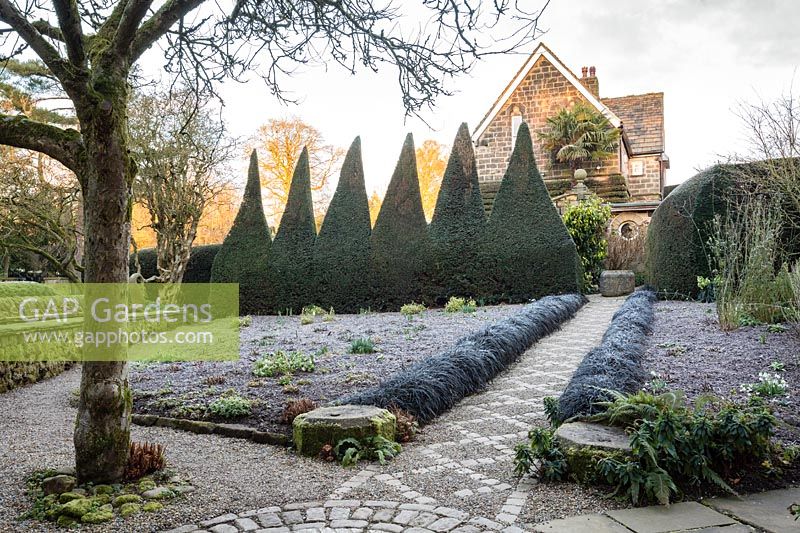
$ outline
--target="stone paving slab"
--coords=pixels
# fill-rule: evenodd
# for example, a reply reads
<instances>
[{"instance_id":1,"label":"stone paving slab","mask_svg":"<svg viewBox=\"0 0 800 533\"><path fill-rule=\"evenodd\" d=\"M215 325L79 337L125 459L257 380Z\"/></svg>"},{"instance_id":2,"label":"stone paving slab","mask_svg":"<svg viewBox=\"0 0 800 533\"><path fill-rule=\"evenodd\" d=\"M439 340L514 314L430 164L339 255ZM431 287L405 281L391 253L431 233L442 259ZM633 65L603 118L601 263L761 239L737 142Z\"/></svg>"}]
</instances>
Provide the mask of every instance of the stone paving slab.
<instances>
[{"instance_id":1,"label":"stone paving slab","mask_svg":"<svg viewBox=\"0 0 800 533\"><path fill-rule=\"evenodd\" d=\"M757 531L750 526L743 524L733 524L735 525L713 527L697 529L685 530L675 533L752 533Z\"/></svg>"},{"instance_id":2,"label":"stone paving slab","mask_svg":"<svg viewBox=\"0 0 800 533\"><path fill-rule=\"evenodd\" d=\"M787 508L793 503L800 502L800 488L790 488L749 495L743 498L731 497L706 499L703 503L716 510L735 517L740 521L754 526L770 533L800 533L800 521L794 520Z\"/></svg>"},{"instance_id":3,"label":"stone paving slab","mask_svg":"<svg viewBox=\"0 0 800 533\"><path fill-rule=\"evenodd\" d=\"M592 514L588 515L575 516L543 523L535 526L536 533L544 533L548 532L557 533L632 533L629 529L608 517L600 514Z\"/></svg>"},{"instance_id":4,"label":"stone paving slab","mask_svg":"<svg viewBox=\"0 0 800 533\"><path fill-rule=\"evenodd\" d=\"M678 531L736 524L735 520L723 514L717 512L699 503L693 502L684 502L665 506L654 506L632 509L608 511L606 514L637 533L666 533Z\"/></svg>"}]
</instances>

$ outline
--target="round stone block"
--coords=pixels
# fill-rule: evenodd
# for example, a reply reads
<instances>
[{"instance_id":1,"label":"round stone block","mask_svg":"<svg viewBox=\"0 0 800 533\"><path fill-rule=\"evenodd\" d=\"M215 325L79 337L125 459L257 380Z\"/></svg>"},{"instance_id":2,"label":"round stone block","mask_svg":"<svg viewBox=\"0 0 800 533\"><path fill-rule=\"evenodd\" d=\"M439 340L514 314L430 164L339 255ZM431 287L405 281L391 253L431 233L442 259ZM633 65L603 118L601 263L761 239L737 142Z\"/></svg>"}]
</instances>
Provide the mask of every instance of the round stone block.
<instances>
[{"instance_id":1,"label":"round stone block","mask_svg":"<svg viewBox=\"0 0 800 533\"><path fill-rule=\"evenodd\" d=\"M293 438L296 449L300 454L312 456L318 454L324 445L329 444L334 446L341 440L347 438L362 439L368 437L381 436L389 440L394 440L396 431L396 417L387 410L372 406L352 405L342 405L331 407L322 407L295 417L293 424Z\"/></svg>"},{"instance_id":2,"label":"round stone block","mask_svg":"<svg viewBox=\"0 0 800 533\"><path fill-rule=\"evenodd\" d=\"M599 280L599 287L601 295L609 297L627 295L635 291L635 275L632 271L624 270L605 270L601 272Z\"/></svg>"},{"instance_id":3,"label":"round stone block","mask_svg":"<svg viewBox=\"0 0 800 533\"><path fill-rule=\"evenodd\" d=\"M612 458L621 460L631 455L628 435L621 428L586 422L571 422L562 425L556 430L555 437L566 459L571 477L582 483L592 483L598 479L596 466L599 461L605 458Z\"/></svg>"}]
</instances>

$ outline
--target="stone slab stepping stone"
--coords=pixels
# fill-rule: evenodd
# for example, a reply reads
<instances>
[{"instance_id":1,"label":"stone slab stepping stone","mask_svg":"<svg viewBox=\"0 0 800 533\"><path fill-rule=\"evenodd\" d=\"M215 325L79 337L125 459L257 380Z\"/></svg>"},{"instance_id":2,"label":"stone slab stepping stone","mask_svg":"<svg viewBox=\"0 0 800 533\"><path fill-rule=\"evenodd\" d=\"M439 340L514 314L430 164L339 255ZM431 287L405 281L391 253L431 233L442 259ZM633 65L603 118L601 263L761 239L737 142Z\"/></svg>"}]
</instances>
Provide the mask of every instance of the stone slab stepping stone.
<instances>
[{"instance_id":1,"label":"stone slab stepping stone","mask_svg":"<svg viewBox=\"0 0 800 533\"><path fill-rule=\"evenodd\" d=\"M554 533L630 533L629 529L616 522L609 517L598 514L575 516L543 523L534 526L534 531L541 533L551 532Z\"/></svg>"},{"instance_id":2,"label":"stone slab stepping stone","mask_svg":"<svg viewBox=\"0 0 800 533\"><path fill-rule=\"evenodd\" d=\"M698 529L686 530L676 533L756 533L755 529L744 524L733 524L735 525L723 526L718 526Z\"/></svg>"},{"instance_id":3,"label":"stone slab stepping stone","mask_svg":"<svg viewBox=\"0 0 800 533\"><path fill-rule=\"evenodd\" d=\"M609 457L621 459L630 454L629 437L623 429L600 424L584 422L569 422L561 425L555 432L555 436L565 456L571 474L583 483L591 483L596 477L596 463L604 458Z\"/></svg>"},{"instance_id":4,"label":"stone slab stepping stone","mask_svg":"<svg viewBox=\"0 0 800 533\"><path fill-rule=\"evenodd\" d=\"M699 503L693 502L683 502L665 506L654 506L623 510L615 510L606 512L607 515L637 533L666 533L678 531L706 528L718 526L735 525L736 521Z\"/></svg>"},{"instance_id":5,"label":"stone slab stepping stone","mask_svg":"<svg viewBox=\"0 0 800 533\"><path fill-rule=\"evenodd\" d=\"M791 488L748 495L741 498L731 497L706 499L703 503L717 510L733 516L740 521L772 533L797 533L800 529L800 521L796 521L787 508L793 503L800 502L800 488Z\"/></svg>"},{"instance_id":6,"label":"stone slab stepping stone","mask_svg":"<svg viewBox=\"0 0 800 533\"><path fill-rule=\"evenodd\" d=\"M317 455L325 444L334 446L341 440L347 438L362 439L366 437L381 436L389 440L394 440L396 431L396 417L387 410L372 406L352 405L342 405L331 407L322 407L296 417L293 423L293 435L294 443L298 453L305 455Z\"/></svg>"},{"instance_id":7,"label":"stone slab stepping stone","mask_svg":"<svg viewBox=\"0 0 800 533\"><path fill-rule=\"evenodd\" d=\"M605 270L601 272L599 280L599 289L602 296L609 297L621 296L631 294L635 289L635 275L632 271L624 270Z\"/></svg>"}]
</instances>

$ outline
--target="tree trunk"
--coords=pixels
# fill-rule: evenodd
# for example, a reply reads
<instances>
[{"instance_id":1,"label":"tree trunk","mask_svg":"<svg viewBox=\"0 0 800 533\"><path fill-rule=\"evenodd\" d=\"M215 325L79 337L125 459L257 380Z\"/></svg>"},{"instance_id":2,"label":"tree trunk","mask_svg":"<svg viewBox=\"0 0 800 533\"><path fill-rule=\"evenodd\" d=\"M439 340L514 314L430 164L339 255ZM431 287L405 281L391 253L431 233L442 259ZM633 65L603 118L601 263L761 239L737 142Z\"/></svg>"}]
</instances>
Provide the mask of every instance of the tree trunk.
<instances>
[{"instance_id":1,"label":"tree trunk","mask_svg":"<svg viewBox=\"0 0 800 533\"><path fill-rule=\"evenodd\" d=\"M87 151L86 171L83 175L84 221L85 233L84 280L88 283L126 283L128 278L128 257L130 241L129 204L131 185L135 171L127 150L127 125L126 108L128 91L125 72L106 72L98 68L93 85L92 102L77 108ZM84 362L78 412L74 435L77 474L80 482L106 483L119 480L123 475L129 451L131 400L126 362L119 360L115 362Z\"/></svg>"}]
</instances>

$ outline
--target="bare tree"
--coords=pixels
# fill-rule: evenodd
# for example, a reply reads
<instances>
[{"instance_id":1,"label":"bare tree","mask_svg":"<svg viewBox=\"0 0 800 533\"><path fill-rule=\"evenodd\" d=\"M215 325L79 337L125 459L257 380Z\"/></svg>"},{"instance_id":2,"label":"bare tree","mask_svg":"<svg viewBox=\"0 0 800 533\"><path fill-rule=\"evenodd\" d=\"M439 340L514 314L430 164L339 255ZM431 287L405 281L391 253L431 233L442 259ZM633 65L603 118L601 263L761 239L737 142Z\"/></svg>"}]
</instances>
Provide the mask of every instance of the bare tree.
<instances>
[{"instance_id":1,"label":"bare tree","mask_svg":"<svg viewBox=\"0 0 800 533\"><path fill-rule=\"evenodd\" d=\"M250 150L258 149L261 184L265 194L265 204L266 215L272 229L276 230L288 199L291 182L297 162L304 147L308 149L312 192L315 196L314 203L315 213L324 215L324 211L330 200L328 189L331 178L338 172L341 160L345 154L345 149L325 143L323 136L317 129L296 117L279 119L271 119L259 128L251 143Z\"/></svg>"},{"instance_id":2,"label":"bare tree","mask_svg":"<svg viewBox=\"0 0 800 533\"><path fill-rule=\"evenodd\" d=\"M135 200L145 206L150 216L149 225L156 237L157 271L156 277L146 280L167 283L178 283L182 281L201 218L207 205L231 185L224 172L235 155L236 142L227 135L224 123L217 117L218 113L205 101L197 102L192 92L185 90L173 91L157 91L135 95L129 107L131 148L136 160L138 171L133 189Z\"/></svg>"},{"instance_id":3,"label":"bare tree","mask_svg":"<svg viewBox=\"0 0 800 533\"><path fill-rule=\"evenodd\" d=\"M417 11L425 13L427 20L409 21L396 6L385 0L238 0L226 4L204 0L123 0L115 3L104 0L0 0L0 56L11 57L29 51L44 63L71 101L81 129L64 129L21 116L0 114L0 143L42 152L62 163L77 174L84 197L85 282L126 282L128 274L131 190L137 167L129 151L127 110L131 69L148 49L158 42L163 43L167 71L195 84L196 90L213 90L214 82L228 78L239 79L257 69L273 93L282 98L281 81L298 65L329 58L350 71L395 65L404 105L410 114L432 105L436 97L447 93L442 80L470 69L477 57L516 50L536 38L539 12L528 12L513 0L498 0L482 3L465 0L426 0ZM76 467L80 481L112 481L122 477L129 447L131 399L125 361L84 363L75 433Z\"/></svg>"},{"instance_id":4,"label":"bare tree","mask_svg":"<svg viewBox=\"0 0 800 533\"><path fill-rule=\"evenodd\" d=\"M738 161L748 164L738 166L736 173L750 191L762 191L783 208L783 223L786 229L783 239L787 251L800 250L800 100L791 90L771 101L760 101L756 103L741 103L736 111L742 121L749 146L749 153L735 157Z\"/></svg>"},{"instance_id":5,"label":"bare tree","mask_svg":"<svg viewBox=\"0 0 800 533\"><path fill-rule=\"evenodd\" d=\"M53 169L56 164L40 153L33 153L6 147L0 147L0 241L0 248L6 251L8 257L11 252L29 252L42 259L54 273L60 273L73 282L80 282L82 269L80 262L81 236L79 214L81 209L79 188L73 176L62 169Z\"/></svg>"}]
</instances>

